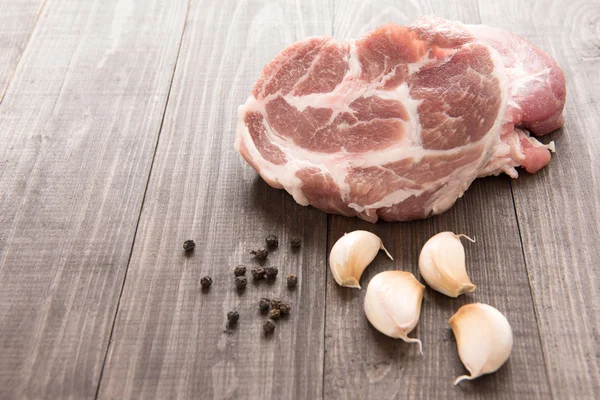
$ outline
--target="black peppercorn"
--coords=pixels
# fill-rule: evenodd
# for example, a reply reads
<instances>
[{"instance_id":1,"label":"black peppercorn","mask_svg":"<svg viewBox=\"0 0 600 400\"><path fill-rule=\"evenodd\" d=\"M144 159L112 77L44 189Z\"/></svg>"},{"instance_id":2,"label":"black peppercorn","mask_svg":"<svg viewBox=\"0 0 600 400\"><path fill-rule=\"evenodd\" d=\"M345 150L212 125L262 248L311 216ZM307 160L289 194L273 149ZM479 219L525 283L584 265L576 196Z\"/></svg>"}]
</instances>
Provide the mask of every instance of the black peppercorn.
<instances>
[{"instance_id":1,"label":"black peppercorn","mask_svg":"<svg viewBox=\"0 0 600 400\"><path fill-rule=\"evenodd\" d=\"M245 288L247 284L247 278L244 276L239 276L235 278L235 284L238 290L239 288L240 290Z\"/></svg>"},{"instance_id":2,"label":"black peppercorn","mask_svg":"<svg viewBox=\"0 0 600 400\"><path fill-rule=\"evenodd\" d=\"M287 286L290 288L295 287L297 284L297 280L298 282L297 276L294 274L289 274L287 278Z\"/></svg>"},{"instance_id":3,"label":"black peppercorn","mask_svg":"<svg viewBox=\"0 0 600 400\"><path fill-rule=\"evenodd\" d=\"M298 237L295 236L291 238L291 246L294 248L299 248L301 245L301 239Z\"/></svg>"},{"instance_id":4,"label":"black peppercorn","mask_svg":"<svg viewBox=\"0 0 600 400\"><path fill-rule=\"evenodd\" d=\"M268 316L269 318L274 320L280 318L281 314L280 310L275 308L273 308L269 310Z\"/></svg>"},{"instance_id":5,"label":"black peppercorn","mask_svg":"<svg viewBox=\"0 0 600 400\"><path fill-rule=\"evenodd\" d=\"M236 324L238 321L240 316L238 311L229 311L227 314L227 319L229 324L232 325Z\"/></svg>"},{"instance_id":6,"label":"black peppercorn","mask_svg":"<svg viewBox=\"0 0 600 400\"><path fill-rule=\"evenodd\" d=\"M278 268L276 267L268 267L264 270L266 270L266 275L267 279L275 279L278 273Z\"/></svg>"},{"instance_id":7,"label":"black peppercorn","mask_svg":"<svg viewBox=\"0 0 600 400\"><path fill-rule=\"evenodd\" d=\"M260 280L265 278L266 272L265 268L261 267L256 267L251 270L252 275L255 280Z\"/></svg>"},{"instance_id":8,"label":"black peppercorn","mask_svg":"<svg viewBox=\"0 0 600 400\"><path fill-rule=\"evenodd\" d=\"M281 300L276 298L270 300L270 307L273 309L279 309L281 304Z\"/></svg>"},{"instance_id":9,"label":"black peppercorn","mask_svg":"<svg viewBox=\"0 0 600 400\"><path fill-rule=\"evenodd\" d=\"M212 282L212 281L211 277L207 276L201 278L200 282L203 289L207 289L211 286Z\"/></svg>"},{"instance_id":10,"label":"black peppercorn","mask_svg":"<svg viewBox=\"0 0 600 400\"><path fill-rule=\"evenodd\" d=\"M268 251L268 250L262 247L261 248L251 251L250 253L254 255L259 260L265 260L267 257L269 252Z\"/></svg>"},{"instance_id":11,"label":"black peppercorn","mask_svg":"<svg viewBox=\"0 0 600 400\"><path fill-rule=\"evenodd\" d=\"M183 248L185 252L191 251L195 248L195 244L194 240L186 240L183 244Z\"/></svg>"},{"instance_id":12,"label":"black peppercorn","mask_svg":"<svg viewBox=\"0 0 600 400\"><path fill-rule=\"evenodd\" d=\"M291 305L288 303L281 303L279 310L282 316L283 315L287 315L290 313L291 309Z\"/></svg>"},{"instance_id":13,"label":"black peppercorn","mask_svg":"<svg viewBox=\"0 0 600 400\"><path fill-rule=\"evenodd\" d=\"M274 321L271 319L267 319L263 326L263 329L266 334L268 334L272 333L275 329L276 325Z\"/></svg>"},{"instance_id":14,"label":"black peppercorn","mask_svg":"<svg viewBox=\"0 0 600 400\"><path fill-rule=\"evenodd\" d=\"M268 235L265 239L267 246L273 247L277 247L279 243L278 238L274 235Z\"/></svg>"},{"instance_id":15,"label":"black peppercorn","mask_svg":"<svg viewBox=\"0 0 600 400\"><path fill-rule=\"evenodd\" d=\"M270 300L267 298L261 298L259 302L259 307L262 312L265 312L269 310L270 306Z\"/></svg>"},{"instance_id":16,"label":"black peppercorn","mask_svg":"<svg viewBox=\"0 0 600 400\"><path fill-rule=\"evenodd\" d=\"M246 267L242 265L238 265L234 270L234 275L237 276L241 276L246 274Z\"/></svg>"}]
</instances>

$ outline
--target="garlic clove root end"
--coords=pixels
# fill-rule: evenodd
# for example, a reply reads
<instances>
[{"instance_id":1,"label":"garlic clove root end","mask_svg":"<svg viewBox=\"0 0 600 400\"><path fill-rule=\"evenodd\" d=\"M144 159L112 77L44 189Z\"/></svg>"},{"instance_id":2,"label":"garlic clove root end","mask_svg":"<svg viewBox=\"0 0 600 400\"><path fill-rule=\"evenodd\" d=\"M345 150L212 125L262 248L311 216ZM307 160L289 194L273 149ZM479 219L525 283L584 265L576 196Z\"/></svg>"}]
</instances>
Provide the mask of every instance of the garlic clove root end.
<instances>
[{"instance_id":1,"label":"garlic clove root end","mask_svg":"<svg viewBox=\"0 0 600 400\"><path fill-rule=\"evenodd\" d=\"M389 259L393 261L394 260L393 258L388 251L384 246L383 243L381 243L380 250L383 250Z\"/></svg>"},{"instance_id":2,"label":"garlic clove root end","mask_svg":"<svg viewBox=\"0 0 600 400\"><path fill-rule=\"evenodd\" d=\"M341 286L351 288L361 289L361 287L359 283L356 279L346 279L348 280L343 280L337 283Z\"/></svg>"},{"instance_id":3,"label":"garlic clove root end","mask_svg":"<svg viewBox=\"0 0 600 400\"><path fill-rule=\"evenodd\" d=\"M421 356L424 356L421 339L415 338L411 338L407 336L401 337L401 339L408 343L418 343L419 345L419 351Z\"/></svg>"},{"instance_id":4,"label":"garlic clove root end","mask_svg":"<svg viewBox=\"0 0 600 400\"><path fill-rule=\"evenodd\" d=\"M464 375L457 377L455 381L454 382L455 387L457 385L464 380L472 380L477 377L473 377L469 375Z\"/></svg>"},{"instance_id":5,"label":"garlic clove root end","mask_svg":"<svg viewBox=\"0 0 600 400\"><path fill-rule=\"evenodd\" d=\"M465 284L461 286L461 287L458 291L457 295L454 297L459 297L457 296L465 293L469 293L472 292L476 290L476 285L472 284Z\"/></svg>"}]
</instances>

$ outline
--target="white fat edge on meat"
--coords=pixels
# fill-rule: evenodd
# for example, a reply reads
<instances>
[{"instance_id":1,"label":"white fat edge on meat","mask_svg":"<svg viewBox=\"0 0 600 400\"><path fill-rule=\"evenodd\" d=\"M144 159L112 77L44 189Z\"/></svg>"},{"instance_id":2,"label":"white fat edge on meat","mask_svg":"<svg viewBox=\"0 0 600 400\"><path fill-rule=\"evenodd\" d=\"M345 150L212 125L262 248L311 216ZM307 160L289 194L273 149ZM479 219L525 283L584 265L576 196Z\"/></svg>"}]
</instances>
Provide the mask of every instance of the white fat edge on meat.
<instances>
[{"instance_id":1,"label":"white fat edge on meat","mask_svg":"<svg viewBox=\"0 0 600 400\"><path fill-rule=\"evenodd\" d=\"M500 137L495 147L495 152L490 158L492 162L481 172L480 176L497 175L504 172L512 178L517 178L519 175L516 167L520 166L525 158L525 154L519 139L519 135L518 128L514 128L513 131ZM523 61L522 57L517 57L517 62L513 67L505 68L496 50L492 48L491 53L497 56L500 60L498 64L502 64L507 89L503 94L506 93L507 101L507 105L516 109L520 109L520 105L512 99L517 95L519 91L529 80L533 79L543 82L542 75L547 75L550 70L549 68L545 68L532 75L526 70ZM469 26L475 34L482 28L475 26ZM513 123L513 121L509 121L507 115L504 115L504 123ZM544 145L534 139L536 147ZM553 143L547 147L551 152L554 148ZM522 49L517 49L516 52L522 52ZM504 32L496 28L492 28L502 32ZM484 27L487 29L493 29L489 27ZM493 64L497 65L496 60ZM518 46L522 46L521 42Z\"/></svg>"},{"instance_id":2,"label":"white fat edge on meat","mask_svg":"<svg viewBox=\"0 0 600 400\"><path fill-rule=\"evenodd\" d=\"M493 125L483 138L488 141L487 154L487 158L480 164L479 169L483 169L485 165L493 157L496 150L499 146L501 147L503 143L501 138L502 128L506 120L506 113L509 101L509 85L508 72L498 51L484 41L478 39L477 42L487 48L493 63L494 67L492 74L498 80L501 94L501 104L495 121ZM477 26L460 24L476 38L478 37L477 32Z\"/></svg>"},{"instance_id":3,"label":"white fat edge on meat","mask_svg":"<svg viewBox=\"0 0 600 400\"><path fill-rule=\"evenodd\" d=\"M342 112L353 112L348 105L362 95L357 89L358 87L348 87L354 80L362 71L356 51L356 43L355 39L350 39L341 45L348 45L348 69L342 81L332 92L311 94L303 96L294 96L290 94L283 96L285 100L299 111L303 111L309 106L316 108L330 108L334 110L330 119L330 123ZM293 172L295 178L295 171L303 167L314 167L329 173L336 184L341 198L346 199L350 190L345 178L348 170L348 162L344 162L345 158L349 153L342 151L332 157L332 153L322 153L305 150L295 145L292 140L287 140L272 132L269 126L265 124L271 141L283 151L288 159L286 166L293 165L297 168ZM302 191L302 181L298 185L295 181L293 188L283 187L292 194L295 200L301 204L308 201ZM266 117L265 103L278 97L279 92L260 101L255 101L253 105ZM297 200L301 197L304 202Z\"/></svg>"},{"instance_id":4,"label":"white fat edge on meat","mask_svg":"<svg viewBox=\"0 0 600 400\"><path fill-rule=\"evenodd\" d=\"M408 189L401 189L390 193L385 196L380 200L372 204L366 206L362 206L355 203L349 203L348 206L353 209L359 213L368 213L369 210L376 210L380 208L384 208L391 207L396 204L405 200L412 196L418 196L424 192L424 190Z\"/></svg>"},{"instance_id":5,"label":"white fat edge on meat","mask_svg":"<svg viewBox=\"0 0 600 400\"><path fill-rule=\"evenodd\" d=\"M238 108L238 121L236 129L235 149L241 153L241 143L243 142L252 160L259 168L258 172L263 179L272 186L277 187L283 187L294 199L298 203L305 206L309 204L307 199L302 190L303 182L295 174L298 169L295 165L295 162L291 160L281 165L274 164L264 159L257 148L244 121L244 115L249 111L255 111L252 106L256 99L251 95L247 102Z\"/></svg>"},{"instance_id":6,"label":"white fat edge on meat","mask_svg":"<svg viewBox=\"0 0 600 400\"><path fill-rule=\"evenodd\" d=\"M536 147L544 147L551 152L556 152L554 141L546 145L534 138L525 130L514 128L512 132L502 135L502 143L497 146L491 162L482 172L479 176L497 175L504 173L516 179L519 175L516 169L526 157L519 139L520 135L525 135L528 141ZM516 63L510 67L505 67L505 71L508 81L508 89L510 93L507 106L521 110L520 105L513 99L519 97L520 90L529 82L534 80L550 87L549 81L552 68L548 67L545 63L536 65L543 67L535 71L528 71L524 62L524 57L516 57ZM512 43L516 48L512 49L515 53L527 55L530 51L529 44L511 33L498 28L486 26L467 25L477 35L478 31L485 37L490 35L488 31L494 31L496 36L508 36L513 38ZM515 123L506 116L505 123Z\"/></svg>"},{"instance_id":7,"label":"white fat edge on meat","mask_svg":"<svg viewBox=\"0 0 600 400\"><path fill-rule=\"evenodd\" d=\"M502 135L502 127L500 130L500 136L492 150L488 163L479 173L479 177L483 177L492 175L496 176L504 172L512 178L516 179L519 175L515 168L518 164L509 163L508 161L519 157L524 158L524 153L520 150L521 146L518 140L513 140L518 137L512 133ZM503 113L499 112L499 116L502 116L503 124L512 122L507 120L506 109L509 107L520 110L520 106L507 94L513 94L514 88L512 82L518 74L514 67L509 68L505 67L500 55L493 47L487 44L483 39L479 41L486 46L492 55L495 67L494 72L498 69L498 65L502 65L503 74L498 74L496 76L502 75L506 83L503 87L503 97L506 96L506 106ZM484 27L477 25L464 25L475 37L479 37L478 33ZM485 30L493 28L485 26ZM518 62L522 65L522 61L519 58ZM512 155L516 150L519 153Z\"/></svg>"},{"instance_id":8,"label":"white fat edge on meat","mask_svg":"<svg viewBox=\"0 0 600 400\"><path fill-rule=\"evenodd\" d=\"M486 158L485 152L481 152L480 157L475 161L452 171L450 175L444 176L437 180L429 182L423 185L422 193L434 189L434 193L424 206L428 213L439 214L451 208L455 203L461 197L471 184L477 177L478 168L474 167ZM475 143L471 143L466 146L485 146L480 141ZM464 147L457 149L458 153L465 149L466 145Z\"/></svg>"},{"instance_id":9,"label":"white fat edge on meat","mask_svg":"<svg viewBox=\"0 0 600 400\"><path fill-rule=\"evenodd\" d=\"M433 189L435 192L427 204L428 211L432 211L437 214L449 209L455 202L468 188L473 180L477 178L478 165L486 159L486 154L482 151L480 157L476 160L460 168L453 170L451 174L440 178L437 180L422 183L420 189L400 189L390 193L377 202L367 205L350 204L349 206L359 212L363 212L367 213L371 210L375 210L386 207L391 207L407 199L412 196L418 196ZM445 151L425 150L421 148L421 152L431 155L437 153L446 155L471 151L473 148L485 146L485 143L479 141L470 143L464 146Z\"/></svg>"},{"instance_id":10,"label":"white fat edge on meat","mask_svg":"<svg viewBox=\"0 0 600 400\"><path fill-rule=\"evenodd\" d=\"M524 137L536 148L544 147L551 152L555 152L555 144L553 141L546 145L540 142L534 137L531 136L528 131L518 128L514 128L511 132L502 136L503 143L497 147L496 151L492 157L490 162L480 173L479 177L483 177L492 175L496 176L502 173L504 173L515 179L519 176L516 167L521 166L526 157L521 141L521 137Z\"/></svg>"},{"instance_id":11,"label":"white fat edge on meat","mask_svg":"<svg viewBox=\"0 0 600 400\"><path fill-rule=\"evenodd\" d=\"M258 112L266 116L265 104L269 101L274 99L279 95L275 94L259 101L251 95L245 104L240 107L236 143L236 149L240 152L240 147L237 143L239 138L244 141L254 161L260 168L259 174L269 183L275 181L294 197L295 201L302 205L309 205L308 200L302 191L303 181L296 176L297 171L306 167L311 167L323 170L325 165L330 167L324 169L329 172L338 185L344 180L346 170L340 173L340 166L330 162L333 154L313 152L303 149L294 144L292 140L285 139L273 132L269 124L264 123L270 142L286 154L287 162L282 165L275 165L263 158L253 142L243 118L246 112Z\"/></svg>"}]
</instances>

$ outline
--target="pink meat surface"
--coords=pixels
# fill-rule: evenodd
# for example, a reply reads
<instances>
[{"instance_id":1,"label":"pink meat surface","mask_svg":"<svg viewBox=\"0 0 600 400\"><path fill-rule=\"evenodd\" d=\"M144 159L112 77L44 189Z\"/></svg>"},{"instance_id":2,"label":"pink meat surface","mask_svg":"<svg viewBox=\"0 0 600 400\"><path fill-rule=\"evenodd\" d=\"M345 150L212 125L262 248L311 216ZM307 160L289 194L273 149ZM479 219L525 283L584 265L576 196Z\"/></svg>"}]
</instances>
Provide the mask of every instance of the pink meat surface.
<instances>
[{"instance_id":1,"label":"pink meat surface","mask_svg":"<svg viewBox=\"0 0 600 400\"><path fill-rule=\"evenodd\" d=\"M330 37L313 37L291 44L266 66L246 103L240 107L235 146L247 162L273 187L286 189L301 205L311 205L327 212L358 217L371 222L379 220L401 221L428 217L448 210L477 177L506 173L515 179L518 175L515 168L520 166L533 173L548 164L553 144L543 145L529 134L542 135L561 127L565 93L565 76L552 58L522 38L502 30L484 26L470 26L429 16L421 18L410 26L384 25L358 39L339 42Z\"/></svg>"}]
</instances>

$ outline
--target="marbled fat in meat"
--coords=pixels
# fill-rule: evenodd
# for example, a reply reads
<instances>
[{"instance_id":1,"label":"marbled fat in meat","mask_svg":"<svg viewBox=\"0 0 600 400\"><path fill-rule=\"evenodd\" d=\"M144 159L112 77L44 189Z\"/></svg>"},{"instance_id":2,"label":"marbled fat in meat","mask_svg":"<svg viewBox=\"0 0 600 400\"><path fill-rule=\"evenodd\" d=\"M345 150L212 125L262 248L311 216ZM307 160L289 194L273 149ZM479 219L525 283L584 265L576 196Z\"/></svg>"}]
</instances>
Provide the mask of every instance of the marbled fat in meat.
<instances>
[{"instance_id":1,"label":"marbled fat in meat","mask_svg":"<svg viewBox=\"0 0 600 400\"><path fill-rule=\"evenodd\" d=\"M421 18L410 26L384 25L355 40L337 41L330 37L312 37L292 44L273 59L264 69L246 103L240 107L235 147L251 166L272 186L285 189L301 204L314 206L326 212L359 217L373 223L379 219L400 221L427 217L449 209L477 177L505 173L517 178L519 165L532 174L549 163L551 145L543 145L529 134L543 135L561 126L566 91L563 73L551 57L520 37L499 29L482 26L469 26L429 16Z\"/></svg>"}]
</instances>

